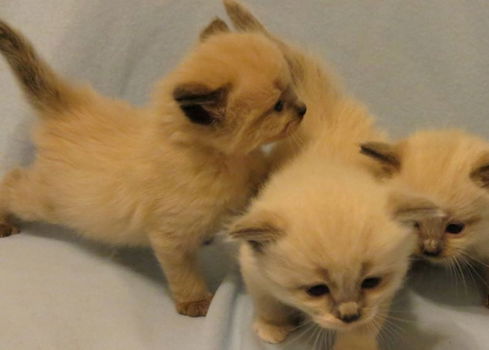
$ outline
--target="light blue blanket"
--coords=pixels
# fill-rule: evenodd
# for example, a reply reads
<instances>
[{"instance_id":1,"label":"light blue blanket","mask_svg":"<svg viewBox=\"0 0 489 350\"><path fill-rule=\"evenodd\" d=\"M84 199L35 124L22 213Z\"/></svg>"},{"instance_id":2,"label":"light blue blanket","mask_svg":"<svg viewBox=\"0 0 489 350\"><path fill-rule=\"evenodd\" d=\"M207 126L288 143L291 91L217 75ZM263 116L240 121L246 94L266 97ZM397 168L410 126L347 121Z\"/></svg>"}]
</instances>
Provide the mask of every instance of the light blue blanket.
<instances>
[{"instance_id":1,"label":"light blue blanket","mask_svg":"<svg viewBox=\"0 0 489 350\"><path fill-rule=\"evenodd\" d=\"M193 319L176 315L157 264L149 251L133 250L113 250L86 242L50 226L29 224L23 234L0 240L0 349L5 350L211 350L310 349L315 340L312 333L300 332L282 346L266 346L259 341L250 329L252 307L245 293L236 268L220 246L205 248L208 276L217 292L207 318ZM275 33L303 45L332 62L352 93L366 103L393 135L402 136L418 128L451 126L462 127L489 138L489 4L481 1L434 0L430 1L326 0L248 0L248 4ZM49 62L61 73L92 84L103 93L141 104L147 99L153 84L174 66L196 39L198 32L214 15L224 15L220 0L0 0L0 15L25 33ZM386 350L489 350L489 311L481 306L485 297L467 274L465 284L442 271L430 270L421 274L415 273L396 303L395 321L387 326L384 336ZM15 165L29 163L33 153L28 126L36 119L22 97L6 64L0 60L0 174Z\"/></svg>"}]
</instances>

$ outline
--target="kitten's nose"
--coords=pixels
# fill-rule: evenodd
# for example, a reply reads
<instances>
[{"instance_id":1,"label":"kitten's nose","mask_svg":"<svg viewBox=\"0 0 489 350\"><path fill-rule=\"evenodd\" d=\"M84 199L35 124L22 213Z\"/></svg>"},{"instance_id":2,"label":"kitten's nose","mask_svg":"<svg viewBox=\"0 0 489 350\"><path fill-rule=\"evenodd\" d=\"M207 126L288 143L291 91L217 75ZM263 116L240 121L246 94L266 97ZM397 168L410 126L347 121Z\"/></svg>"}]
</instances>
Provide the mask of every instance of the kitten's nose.
<instances>
[{"instance_id":1,"label":"kitten's nose","mask_svg":"<svg viewBox=\"0 0 489 350\"><path fill-rule=\"evenodd\" d=\"M443 251L439 248L435 249L437 250L423 250L423 254L426 256L431 257L438 257L441 253Z\"/></svg>"},{"instance_id":2,"label":"kitten's nose","mask_svg":"<svg viewBox=\"0 0 489 350\"><path fill-rule=\"evenodd\" d=\"M356 321L361 317L359 308L358 303L354 302L346 302L341 304L338 307L338 318L342 321L346 323L351 323Z\"/></svg>"},{"instance_id":3,"label":"kitten's nose","mask_svg":"<svg viewBox=\"0 0 489 350\"><path fill-rule=\"evenodd\" d=\"M296 107L297 114L302 118L306 113L307 112L307 108L305 104L301 103L298 103Z\"/></svg>"},{"instance_id":4,"label":"kitten's nose","mask_svg":"<svg viewBox=\"0 0 489 350\"><path fill-rule=\"evenodd\" d=\"M354 314L346 315L341 315L340 318L343 322L347 323L351 323L357 321L359 318L360 320L360 314L358 313Z\"/></svg>"},{"instance_id":5,"label":"kitten's nose","mask_svg":"<svg viewBox=\"0 0 489 350\"><path fill-rule=\"evenodd\" d=\"M429 239L430 240L425 240L422 248L424 256L435 257L439 256L442 252L442 248L440 244L437 240Z\"/></svg>"}]
</instances>

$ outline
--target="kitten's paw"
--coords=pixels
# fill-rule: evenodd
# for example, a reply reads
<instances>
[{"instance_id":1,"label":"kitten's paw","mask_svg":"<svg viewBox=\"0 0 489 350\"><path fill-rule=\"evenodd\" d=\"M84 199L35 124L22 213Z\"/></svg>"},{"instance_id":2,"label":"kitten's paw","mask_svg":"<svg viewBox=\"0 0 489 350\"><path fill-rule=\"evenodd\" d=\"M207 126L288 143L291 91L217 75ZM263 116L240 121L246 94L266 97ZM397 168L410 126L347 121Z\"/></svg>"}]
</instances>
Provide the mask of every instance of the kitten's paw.
<instances>
[{"instance_id":1,"label":"kitten's paw","mask_svg":"<svg viewBox=\"0 0 489 350\"><path fill-rule=\"evenodd\" d=\"M253 326L255 331L261 340L268 343L277 344L283 342L287 337L294 329L294 325L275 325L259 319L255 321Z\"/></svg>"},{"instance_id":2,"label":"kitten's paw","mask_svg":"<svg viewBox=\"0 0 489 350\"><path fill-rule=\"evenodd\" d=\"M20 229L17 227L8 223L0 223L0 238L11 236L11 235L20 233Z\"/></svg>"},{"instance_id":3,"label":"kitten's paw","mask_svg":"<svg viewBox=\"0 0 489 350\"><path fill-rule=\"evenodd\" d=\"M213 294L203 299L195 301L185 302L177 302L176 305L177 312L183 315L194 317L199 317L206 316L213 297Z\"/></svg>"}]
</instances>

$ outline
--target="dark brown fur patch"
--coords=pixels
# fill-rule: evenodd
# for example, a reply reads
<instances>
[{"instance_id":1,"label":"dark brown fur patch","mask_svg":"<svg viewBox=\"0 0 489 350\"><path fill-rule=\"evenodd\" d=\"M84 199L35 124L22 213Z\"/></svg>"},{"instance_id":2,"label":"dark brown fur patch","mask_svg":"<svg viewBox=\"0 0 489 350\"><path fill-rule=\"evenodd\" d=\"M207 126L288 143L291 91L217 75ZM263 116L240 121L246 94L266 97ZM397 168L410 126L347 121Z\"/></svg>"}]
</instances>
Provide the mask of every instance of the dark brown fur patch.
<instances>
[{"instance_id":1,"label":"dark brown fur patch","mask_svg":"<svg viewBox=\"0 0 489 350\"><path fill-rule=\"evenodd\" d=\"M472 172L470 176L472 180L478 184L480 186L484 188L488 188L489 190L489 165L485 165L478 168Z\"/></svg>"},{"instance_id":2,"label":"dark brown fur patch","mask_svg":"<svg viewBox=\"0 0 489 350\"><path fill-rule=\"evenodd\" d=\"M193 123L203 125L211 125L223 120L225 115L227 95L229 90L228 85L214 90L205 85L197 83L185 83L176 87L173 92L173 97L184 113Z\"/></svg>"},{"instance_id":3,"label":"dark brown fur patch","mask_svg":"<svg viewBox=\"0 0 489 350\"><path fill-rule=\"evenodd\" d=\"M264 33L268 33L266 29L257 19L252 13L243 6L235 1L231 0L225 0L224 3L225 8L228 15L237 29L245 31L256 31Z\"/></svg>"},{"instance_id":4,"label":"dark brown fur patch","mask_svg":"<svg viewBox=\"0 0 489 350\"><path fill-rule=\"evenodd\" d=\"M392 170L400 170L401 166L400 158L393 146L384 143L378 142L371 142L360 145L360 152L365 155L374 159L380 162Z\"/></svg>"},{"instance_id":5,"label":"dark brown fur patch","mask_svg":"<svg viewBox=\"0 0 489 350\"><path fill-rule=\"evenodd\" d=\"M64 95L59 87L59 82L48 66L38 57L30 43L21 35L4 22L0 21L0 50L5 57L18 79L25 93L33 105L39 108L48 107L58 107L65 102Z\"/></svg>"},{"instance_id":6,"label":"dark brown fur patch","mask_svg":"<svg viewBox=\"0 0 489 350\"><path fill-rule=\"evenodd\" d=\"M221 19L217 17L211 22L211 23L207 25L201 33L200 36L200 40L203 41L207 39L207 38L216 34L230 32L230 30L227 24Z\"/></svg>"}]
</instances>

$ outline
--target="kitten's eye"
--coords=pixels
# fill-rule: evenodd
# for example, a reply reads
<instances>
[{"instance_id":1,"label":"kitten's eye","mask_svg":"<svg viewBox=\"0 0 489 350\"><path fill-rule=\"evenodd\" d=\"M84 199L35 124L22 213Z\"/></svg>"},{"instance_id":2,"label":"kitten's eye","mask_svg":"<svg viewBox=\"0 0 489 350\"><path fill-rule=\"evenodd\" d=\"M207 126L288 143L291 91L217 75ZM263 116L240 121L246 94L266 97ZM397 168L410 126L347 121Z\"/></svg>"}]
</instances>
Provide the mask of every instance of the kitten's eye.
<instances>
[{"instance_id":1,"label":"kitten's eye","mask_svg":"<svg viewBox=\"0 0 489 350\"><path fill-rule=\"evenodd\" d=\"M463 223L450 223L446 226L445 231L446 232L452 234L458 234L462 232L464 230L465 226Z\"/></svg>"},{"instance_id":2,"label":"kitten's eye","mask_svg":"<svg viewBox=\"0 0 489 350\"><path fill-rule=\"evenodd\" d=\"M419 230L421 226L419 226L421 225L417 222L414 223L414 228Z\"/></svg>"},{"instance_id":3,"label":"kitten's eye","mask_svg":"<svg viewBox=\"0 0 489 350\"><path fill-rule=\"evenodd\" d=\"M373 289L377 287L381 282L382 281L381 278L375 277L371 277L373 278L368 278L363 281L361 286L363 290L364 289Z\"/></svg>"},{"instance_id":4,"label":"kitten's eye","mask_svg":"<svg viewBox=\"0 0 489 350\"><path fill-rule=\"evenodd\" d=\"M308 290L307 288L307 293L311 296L317 297L325 295L329 293L329 289L327 285L323 284L319 284L311 287Z\"/></svg>"},{"instance_id":5,"label":"kitten's eye","mask_svg":"<svg viewBox=\"0 0 489 350\"><path fill-rule=\"evenodd\" d=\"M284 102L282 100L278 100L276 104L274 106L274 110L278 112L281 112L283 110L284 106Z\"/></svg>"}]
</instances>

